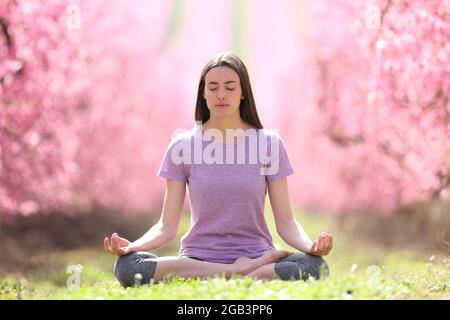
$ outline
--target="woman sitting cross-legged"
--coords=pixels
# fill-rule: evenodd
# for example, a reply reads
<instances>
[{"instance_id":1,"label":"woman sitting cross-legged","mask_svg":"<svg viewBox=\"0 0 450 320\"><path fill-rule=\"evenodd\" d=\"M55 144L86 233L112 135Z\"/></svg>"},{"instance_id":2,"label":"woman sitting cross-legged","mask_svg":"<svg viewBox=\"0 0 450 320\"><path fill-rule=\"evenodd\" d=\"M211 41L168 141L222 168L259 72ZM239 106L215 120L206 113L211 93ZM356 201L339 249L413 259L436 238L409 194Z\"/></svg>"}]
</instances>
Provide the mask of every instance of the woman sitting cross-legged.
<instances>
[{"instance_id":1,"label":"woman sitting cross-legged","mask_svg":"<svg viewBox=\"0 0 450 320\"><path fill-rule=\"evenodd\" d=\"M203 69L198 89L194 128L174 137L168 146L157 176L167 178L165 195L161 217L158 222L138 240L131 242L115 233L109 238L104 239L104 250L119 256L114 266L115 276L124 287L148 283L153 279L156 283L173 274L186 278L204 278L221 275L229 278L234 275L251 277L258 279L306 280L309 276L318 279L329 274L328 264L320 257L327 255L332 248L332 235L323 231L313 242L293 216L290 204L287 177L294 173L283 141L277 133L263 128L259 120L246 67L236 54L224 53L213 58ZM162 246L176 237L178 230L186 192L188 186L191 212L191 225L187 234L182 237L179 256L159 257L149 252ZM264 208L267 191L268 192L278 234L289 245L299 251L294 253L275 249L264 215ZM264 147L270 148L270 156L265 153Z\"/></svg>"}]
</instances>

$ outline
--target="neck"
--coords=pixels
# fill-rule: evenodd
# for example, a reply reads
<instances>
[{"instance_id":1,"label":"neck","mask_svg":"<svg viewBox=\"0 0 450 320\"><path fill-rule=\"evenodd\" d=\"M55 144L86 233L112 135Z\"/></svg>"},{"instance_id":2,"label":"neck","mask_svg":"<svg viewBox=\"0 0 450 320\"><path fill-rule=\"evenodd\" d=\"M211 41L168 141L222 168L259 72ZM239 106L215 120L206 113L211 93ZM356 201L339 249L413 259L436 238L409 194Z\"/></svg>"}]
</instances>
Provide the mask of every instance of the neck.
<instances>
[{"instance_id":1,"label":"neck","mask_svg":"<svg viewBox=\"0 0 450 320\"><path fill-rule=\"evenodd\" d=\"M219 118L221 119L214 118L210 118L208 121L203 124L203 130L211 129L212 128L220 130L222 132L223 136L225 136L226 130L229 129L242 129L247 130L250 126L247 124L239 117L240 118Z\"/></svg>"},{"instance_id":2,"label":"neck","mask_svg":"<svg viewBox=\"0 0 450 320\"><path fill-rule=\"evenodd\" d=\"M246 130L252 127L249 125L239 117L237 118L214 118L212 117L202 125L202 129L204 133L205 132L209 129L217 129L221 131L222 135L222 136L225 140L226 134L226 130L229 129L234 129L232 130L241 129Z\"/></svg>"}]
</instances>

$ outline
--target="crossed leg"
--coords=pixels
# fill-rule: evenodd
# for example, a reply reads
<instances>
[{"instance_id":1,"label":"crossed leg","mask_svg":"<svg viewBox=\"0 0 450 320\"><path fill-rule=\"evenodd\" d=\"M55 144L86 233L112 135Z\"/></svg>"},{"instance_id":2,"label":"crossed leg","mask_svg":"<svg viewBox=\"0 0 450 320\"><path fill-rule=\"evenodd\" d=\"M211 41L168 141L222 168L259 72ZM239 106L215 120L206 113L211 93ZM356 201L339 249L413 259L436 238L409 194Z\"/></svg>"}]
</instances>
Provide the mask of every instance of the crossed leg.
<instances>
[{"instance_id":1,"label":"crossed leg","mask_svg":"<svg viewBox=\"0 0 450 320\"><path fill-rule=\"evenodd\" d=\"M302 252L298 252L288 256L275 263L271 263L263 265L246 275L255 279L268 280L268 281L276 279L287 280L300 280L298 279L306 280L310 277L317 279L324 278L329 275L329 269L328 265L324 259L318 256L306 254Z\"/></svg>"},{"instance_id":2,"label":"crossed leg","mask_svg":"<svg viewBox=\"0 0 450 320\"><path fill-rule=\"evenodd\" d=\"M136 276L139 275L138 279L140 284L144 284L149 282L153 278L155 283L159 282L170 276L177 275L184 278L205 278L219 275L224 276L228 279L234 274L243 276L252 272L262 266L278 261L283 258L288 256L289 252L278 250L268 252L259 258L253 259L245 257L238 258L233 264L225 264L202 261L185 257L178 257L174 256L164 257L159 257L147 252L135 252L119 257L114 266L114 271L117 278L124 287L132 286L136 284Z\"/></svg>"},{"instance_id":3,"label":"crossed leg","mask_svg":"<svg viewBox=\"0 0 450 320\"><path fill-rule=\"evenodd\" d=\"M248 276L259 280L268 281L273 280L278 278L275 271L275 264L277 263L271 263L259 267L252 272L246 275Z\"/></svg>"},{"instance_id":4,"label":"crossed leg","mask_svg":"<svg viewBox=\"0 0 450 320\"><path fill-rule=\"evenodd\" d=\"M157 263L154 278L156 282L163 280L166 275L178 275L185 278L205 278L218 275L224 276L228 280L233 274L240 275L245 275L260 267L281 259L287 256L288 252L276 250L268 252L262 256L254 259L244 257L238 258L233 264L225 264L202 261L185 257L160 257L156 258Z\"/></svg>"}]
</instances>

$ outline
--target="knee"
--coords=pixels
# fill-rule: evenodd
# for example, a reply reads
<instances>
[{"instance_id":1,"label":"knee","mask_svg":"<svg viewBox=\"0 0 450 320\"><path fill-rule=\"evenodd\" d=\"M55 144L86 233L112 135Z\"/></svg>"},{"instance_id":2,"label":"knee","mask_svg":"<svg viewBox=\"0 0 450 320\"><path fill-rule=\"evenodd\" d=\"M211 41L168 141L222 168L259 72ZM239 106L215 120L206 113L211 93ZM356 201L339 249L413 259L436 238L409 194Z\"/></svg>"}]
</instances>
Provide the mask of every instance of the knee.
<instances>
[{"instance_id":1,"label":"knee","mask_svg":"<svg viewBox=\"0 0 450 320\"><path fill-rule=\"evenodd\" d=\"M155 258L156 256L150 253L144 252L133 252L128 254L120 256L116 261L113 268L115 276L120 283L124 288L136 285L137 281L141 284L148 283L153 275L150 267L148 271L144 268L149 266L147 265L150 263L149 258ZM140 274L140 278L136 278L136 274ZM143 263L146 259L148 263Z\"/></svg>"},{"instance_id":2,"label":"knee","mask_svg":"<svg viewBox=\"0 0 450 320\"><path fill-rule=\"evenodd\" d=\"M315 279L319 279L326 278L329 274L329 267L325 260L321 257L307 254L303 253L299 253L297 258L296 258L295 262L302 270L302 278L305 280L312 276Z\"/></svg>"},{"instance_id":3,"label":"knee","mask_svg":"<svg viewBox=\"0 0 450 320\"><path fill-rule=\"evenodd\" d=\"M113 267L114 273L117 279L123 287L133 286L134 282L134 276L132 271L134 263L138 258L137 254L135 252L124 255L117 258Z\"/></svg>"},{"instance_id":4,"label":"knee","mask_svg":"<svg viewBox=\"0 0 450 320\"><path fill-rule=\"evenodd\" d=\"M286 281L289 280L299 280L301 271L297 264L295 262L287 261L281 261L277 263L276 263L274 267L276 275L282 280Z\"/></svg>"},{"instance_id":5,"label":"knee","mask_svg":"<svg viewBox=\"0 0 450 320\"><path fill-rule=\"evenodd\" d=\"M296 253L287 257L279 262L275 266L275 271L278 276L283 280L300 280L298 279L306 280L310 277L317 279L326 278L329 274L329 269L328 265L324 259L318 256L311 255L303 253Z\"/></svg>"}]
</instances>

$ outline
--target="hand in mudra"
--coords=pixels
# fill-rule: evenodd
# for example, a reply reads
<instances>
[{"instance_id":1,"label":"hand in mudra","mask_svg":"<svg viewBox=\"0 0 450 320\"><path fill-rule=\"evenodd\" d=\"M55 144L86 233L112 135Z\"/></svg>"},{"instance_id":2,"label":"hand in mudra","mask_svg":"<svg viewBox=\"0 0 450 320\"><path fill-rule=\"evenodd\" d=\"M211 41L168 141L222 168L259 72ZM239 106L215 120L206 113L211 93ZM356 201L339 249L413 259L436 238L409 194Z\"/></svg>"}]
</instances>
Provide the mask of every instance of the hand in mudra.
<instances>
[{"instance_id":1,"label":"hand in mudra","mask_svg":"<svg viewBox=\"0 0 450 320\"><path fill-rule=\"evenodd\" d=\"M113 233L111 237L111 242L107 236L104 240L104 250L114 255L121 256L129 253L135 250L130 246L131 242L124 238L120 237L117 233Z\"/></svg>"},{"instance_id":2,"label":"hand in mudra","mask_svg":"<svg viewBox=\"0 0 450 320\"><path fill-rule=\"evenodd\" d=\"M333 244L333 238L331 234L326 232L321 232L323 233L320 233L317 239L313 241L313 243L311 247L310 252L311 255L322 256L328 255L332 248Z\"/></svg>"}]
</instances>

